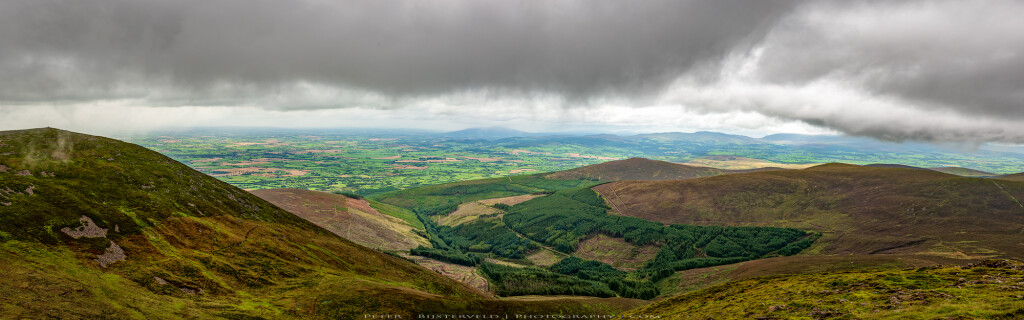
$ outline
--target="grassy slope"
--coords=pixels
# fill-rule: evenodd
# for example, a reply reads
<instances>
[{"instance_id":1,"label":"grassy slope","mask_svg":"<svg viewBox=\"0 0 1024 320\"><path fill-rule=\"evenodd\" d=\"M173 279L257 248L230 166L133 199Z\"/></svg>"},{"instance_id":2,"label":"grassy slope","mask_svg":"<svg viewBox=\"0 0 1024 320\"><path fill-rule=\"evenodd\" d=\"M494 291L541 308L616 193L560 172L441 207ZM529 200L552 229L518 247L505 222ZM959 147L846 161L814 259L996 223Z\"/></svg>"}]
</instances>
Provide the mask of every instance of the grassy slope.
<instances>
[{"instance_id":1,"label":"grassy slope","mask_svg":"<svg viewBox=\"0 0 1024 320\"><path fill-rule=\"evenodd\" d=\"M416 231L414 226L402 219L380 213L364 200L349 198L343 195L300 189L265 189L252 191L253 194L340 236L364 246L389 250L407 250L422 245L429 246L429 241Z\"/></svg>"},{"instance_id":2,"label":"grassy slope","mask_svg":"<svg viewBox=\"0 0 1024 320\"><path fill-rule=\"evenodd\" d=\"M476 180L420 187L369 196L372 200L430 215L447 213L455 210L459 204L480 200L525 195L533 193L551 192L557 190L596 184L589 180L565 180L547 179L539 175L521 175L500 178Z\"/></svg>"},{"instance_id":3,"label":"grassy slope","mask_svg":"<svg viewBox=\"0 0 1024 320\"><path fill-rule=\"evenodd\" d=\"M1014 181L1019 181L1024 182L1024 173L1016 173L1018 174L1014 174L1006 175L998 177L998 179Z\"/></svg>"},{"instance_id":4,"label":"grassy slope","mask_svg":"<svg viewBox=\"0 0 1024 320\"><path fill-rule=\"evenodd\" d=\"M114 140L52 129L0 132L0 261L0 271L7 275L0 280L0 304L6 316L25 317L95 318L100 317L156 318L262 317L267 318L359 318L365 313L466 312L606 312L636 306L633 300L548 300L533 302L492 300L481 297L470 288L404 260L354 244L243 191L195 171L155 152ZM83 214L93 220L98 228L106 229L106 237L73 239L61 229L81 227ZM115 244L122 248L127 258L102 268L94 259Z\"/></svg>"},{"instance_id":5,"label":"grassy slope","mask_svg":"<svg viewBox=\"0 0 1024 320\"><path fill-rule=\"evenodd\" d=\"M667 223L730 225L764 225L818 230L826 235L808 252L822 254L852 254L925 252L953 257L974 258L999 255L1024 258L1024 247L1019 246L1019 234L1024 224L1024 209L1016 200L1024 198L1024 183L954 176L927 170L864 167L851 165L829 164L803 170L760 172L676 181L629 181L612 183L595 187L619 213Z\"/></svg>"},{"instance_id":6,"label":"grassy slope","mask_svg":"<svg viewBox=\"0 0 1024 320\"><path fill-rule=\"evenodd\" d=\"M674 319L702 319L713 318L732 319L783 318L806 319L909 319L966 318L1018 319L1024 316L1024 304L1020 287L1024 280L1021 262L1002 260L993 260L969 267L950 267L844 272L763 277L747 279L711 287L658 302L629 312L634 315L658 315Z\"/></svg>"},{"instance_id":7,"label":"grassy slope","mask_svg":"<svg viewBox=\"0 0 1024 320\"><path fill-rule=\"evenodd\" d=\"M973 169L960 167L937 167L935 168L930 168L928 169L946 173L966 177L990 177L998 175L993 173Z\"/></svg>"},{"instance_id":8,"label":"grassy slope","mask_svg":"<svg viewBox=\"0 0 1024 320\"><path fill-rule=\"evenodd\" d=\"M733 156L717 155L715 156L704 156L693 159L684 164L692 166L699 166L730 170L751 170L765 168L796 169L804 169L821 163L805 164L795 164L781 163L764 160Z\"/></svg>"},{"instance_id":9,"label":"grassy slope","mask_svg":"<svg viewBox=\"0 0 1024 320\"><path fill-rule=\"evenodd\" d=\"M481 204L480 201L473 201L459 205L458 209L448 214L435 216L436 221L439 225L456 226L476 221L480 219L484 216L491 216L503 213L503 211Z\"/></svg>"},{"instance_id":10,"label":"grassy slope","mask_svg":"<svg viewBox=\"0 0 1024 320\"><path fill-rule=\"evenodd\" d=\"M540 196L542 195L519 195L521 196L504 197L500 198L486 199L460 204L456 210L447 214L435 216L435 221L440 225L455 226L479 220L482 216L497 216L505 212L493 207L496 204L503 204L511 206Z\"/></svg>"},{"instance_id":11,"label":"grassy slope","mask_svg":"<svg viewBox=\"0 0 1024 320\"><path fill-rule=\"evenodd\" d=\"M647 262L655 257L658 253L660 246L652 245L637 246L620 238L616 238L601 234L596 234L580 242L576 251L572 255L583 259L599 261L620 269L629 270L642 268Z\"/></svg>"},{"instance_id":12,"label":"grassy slope","mask_svg":"<svg viewBox=\"0 0 1024 320\"><path fill-rule=\"evenodd\" d=\"M783 257L776 257L743 262L730 265L693 269L679 272L659 282L658 286L663 298L670 297L714 285L756 277L784 274L817 273L864 270L874 270L892 268L911 268L941 265L964 264L963 260L930 255L912 254L886 254L882 255L802 255Z\"/></svg>"},{"instance_id":13,"label":"grassy slope","mask_svg":"<svg viewBox=\"0 0 1024 320\"><path fill-rule=\"evenodd\" d=\"M383 214L401 219L410 225L417 229L423 230L425 225L418 219L414 213L406 209L371 200L367 200L372 208Z\"/></svg>"}]
</instances>

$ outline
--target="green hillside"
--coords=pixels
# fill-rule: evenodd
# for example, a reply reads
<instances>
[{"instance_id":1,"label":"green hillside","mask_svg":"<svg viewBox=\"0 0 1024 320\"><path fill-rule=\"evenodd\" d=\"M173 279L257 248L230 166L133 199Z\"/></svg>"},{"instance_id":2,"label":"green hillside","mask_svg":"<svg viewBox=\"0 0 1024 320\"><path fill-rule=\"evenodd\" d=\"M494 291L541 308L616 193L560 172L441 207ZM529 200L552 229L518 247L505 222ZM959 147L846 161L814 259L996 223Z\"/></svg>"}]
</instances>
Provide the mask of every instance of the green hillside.
<instances>
[{"instance_id":1,"label":"green hillside","mask_svg":"<svg viewBox=\"0 0 1024 320\"><path fill-rule=\"evenodd\" d=\"M404 259L362 247L334 235L237 188L204 175L155 152L115 140L52 129L0 132L0 273L0 307L7 318L235 318L239 319L320 318L342 319L359 318L368 313L404 314L453 312L582 313L608 313L637 305L633 299L599 299L493 300L464 285L420 267Z\"/></svg>"},{"instance_id":2,"label":"green hillside","mask_svg":"<svg viewBox=\"0 0 1024 320\"><path fill-rule=\"evenodd\" d=\"M772 276L747 279L714 286L668 299L631 311L626 315L639 316L658 316L671 319L1019 319L1024 317L1024 306L1020 284L1024 282L1024 263L1008 260L992 260L964 267L935 267Z\"/></svg>"}]
</instances>

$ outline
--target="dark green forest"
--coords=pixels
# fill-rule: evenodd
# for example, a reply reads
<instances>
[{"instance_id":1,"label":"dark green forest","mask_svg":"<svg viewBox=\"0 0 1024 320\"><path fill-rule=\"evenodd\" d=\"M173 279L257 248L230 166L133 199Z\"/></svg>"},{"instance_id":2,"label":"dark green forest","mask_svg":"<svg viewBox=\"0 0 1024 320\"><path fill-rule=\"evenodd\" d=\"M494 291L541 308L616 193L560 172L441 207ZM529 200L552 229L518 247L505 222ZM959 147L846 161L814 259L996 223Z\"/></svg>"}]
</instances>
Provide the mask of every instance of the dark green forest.
<instances>
[{"instance_id":1,"label":"dark green forest","mask_svg":"<svg viewBox=\"0 0 1024 320\"><path fill-rule=\"evenodd\" d=\"M609 296L650 299L660 294L654 283L678 271L727 264L774 256L793 255L808 247L819 235L795 229L766 227L723 227L717 226L665 225L638 218L610 215L603 199L587 186L559 190L514 206L501 205L494 208L505 211L504 215L487 216L472 222L453 227L436 224L431 216L451 212L459 203L452 203L451 208L430 212L427 208L436 210L441 207L429 205L418 207L417 214L426 227L433 248L420 247L412 250L412 254L468 266L479 266L495 287L498 295L541 295L564 294L604 297ZM603 234L621 239L638 246L652 245L660 247L658 254L640 269L629 272L616 269L605 263L569 257L547 268L519 268L485 262L486 257L520 260L546 245L567 254L572 254L581 241L597 234ZM438 190L453 195L471 195L504 191L509 185L501 182Z\"/></svg>"}]
</instances>

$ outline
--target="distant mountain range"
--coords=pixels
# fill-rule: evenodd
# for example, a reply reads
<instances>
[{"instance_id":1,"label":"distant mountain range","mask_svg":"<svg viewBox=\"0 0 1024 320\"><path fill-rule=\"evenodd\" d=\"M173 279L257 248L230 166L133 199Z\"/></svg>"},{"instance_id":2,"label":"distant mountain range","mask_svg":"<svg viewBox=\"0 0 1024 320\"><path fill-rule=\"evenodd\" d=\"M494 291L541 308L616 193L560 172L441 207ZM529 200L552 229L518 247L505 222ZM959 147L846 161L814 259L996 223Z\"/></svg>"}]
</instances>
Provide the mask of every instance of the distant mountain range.
<instances>
[{"instance_id":1,"label":"distant mountain range","mask_svg":"<svg viewBox=\"0 0 1024 320\"><path fill-rule=\"evenodd\" d=\"M461 138L475 138L492 139L518 137L524 137L542 135L546 135L544 134L530 133L518 130L501 127L477 127L443 133L441 136Z\"/></svg>"},{"instance_id":2,"label":"distant mountain range","mask_svg":"<svg viewBox=\"0 0 1024 320\"><path fill-rule=\"evenodd\" d=\"M938 145L929 143L912 141L902 142L883 141L867 137L858 137L838 135L815 135L784 133L780 134L774 134L758 138L735 134L730 134L712 131L647 133L623 135L602 133L596 134L528 132L497 126L491 127L478 127L442 133L443 136L479 138L540 138L544 139L575 138L597 139L611 141L637 141L646 139L661 141L682 141L731 144L762 144L766 143L788 145L839 145L849 147L858 147L862 149L872 149L883 148L895 150L931 150L936 149L953 150L957 149L964 150L971 149L996 152L1024 153L1024 146L996 145L985 144L965 146L949 145Z\"/></svg>"},{"instance_id":3,"label":"distant mountain range","mask_svg":"<svg viewBox=\"0 0 1024 320\"><path fill-rule=\"evenodd\" d=\"M957 171L957 174L969 176L989 176L1020 171L1024 162L1024 147L988 145L965 146L945 145L917 142L896 142L882 141L870 138L828 135L776 134L758 138L717 132L703 131L689 133L673 132L628 135L598 134L575 135L544 133L530 133L500 127L469 129L446 133L442 136L467 139L487 139L492 144L512 148L544 147L550 145L575 145L587 148L603 147L628 151L631 157L641 157L680 162L686 162L696 157L723 155L735 156L788 164L812 164L830 162L838 162L862 164L879 163L891 163L950 171L947 167L961 167L979 172Z\"/></svg>"}]
</instances>

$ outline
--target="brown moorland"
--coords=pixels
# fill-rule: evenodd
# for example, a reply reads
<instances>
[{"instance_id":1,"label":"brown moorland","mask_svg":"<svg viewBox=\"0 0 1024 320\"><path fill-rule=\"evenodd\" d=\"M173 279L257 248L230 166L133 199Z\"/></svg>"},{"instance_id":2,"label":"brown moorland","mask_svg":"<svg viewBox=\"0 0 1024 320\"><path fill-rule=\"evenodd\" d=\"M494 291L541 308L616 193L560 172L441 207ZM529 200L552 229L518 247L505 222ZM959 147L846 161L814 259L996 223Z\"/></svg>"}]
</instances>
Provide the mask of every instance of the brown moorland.
<instances>
[{"instance_id":1,"label":"brown moorland","mask_svg":"<svg viewBox=\"0 0 1024 320\"><path fill-rule=\"evenodd\" d=\"M941 172L960 176L969 177L992 177L998 175L993 173L968 168L958 167L936 167L934 168L930 168L928 169Z\"/></svg>"},{"instance_id":2,"label":"brown moorland","mask_svg":"<svg viewBox=\"0 0 1024 320\"><path fill-rule=\"evenodd\" d=\"M383 214L371 207L367 200L350 198L343 195L300 189L265 189L250 191L255 195L277 206L351 241L367 247L388 250L406 251L421 245L429 246L429 241L416 231L414 226L401 219Z\"/></svg>"},{"instance_id":3,"label":"brown moorland","mask_svg":"<svg viewBox=\"0 0 1024 320\"><path fill-rule=\"evenodd\" d=\"M821 164L822 163L802 164L793 164L781 163L764 160L743 157L722 155L716 155L712 156L702 156L682 164L693 166L699 166L730 170L749 170L767 168L792 169L803 169Z\"/></svg>"},{"instance_id":4,"label":"brown moorland","mask_svg":"<svg viewBox=\"0 0 1024 320\"><path fill-rule=\"evenodd\" d=\"M1013 181L1019 181L1024 182L1024 173L1016 173L1018 174L1014 174L1006 175L998 177L998 179Z\"/></svg>"},{"instance_id":5,"label":"brown moorland","mask_svg":"<svg viewBox=\"0 0 1024 320\"><path fill-rule=\"evenodd\" d=\"M746 225L792 227L821 232L825 235L806 252L813 254L874 254L925 253L953 258L974 259L997 256L1024 257L1020 236L1024 221L1024 208L1018 200L1024 197L1024 183L990 179L960 177L929 170L871 167L841 164L828 164L801 170L769 171L672 181L623 181L601 185L593 188L605 197L618 213L668 224Z\"/></svg>"},{"instance_id":6,"label":"brown moorland","mask_svg":"<svg viewBox=\"0 0 1024 320\"><path fill-rule=\"evenodd\" d=\"M551 179L590 179L601 181L646 180L675 180L714 176L729 173L729 171L715 168L694 166L642 158L630 158L623 160L611 161L548 174L544 177Z\"/></svg>"}]
</instances>

